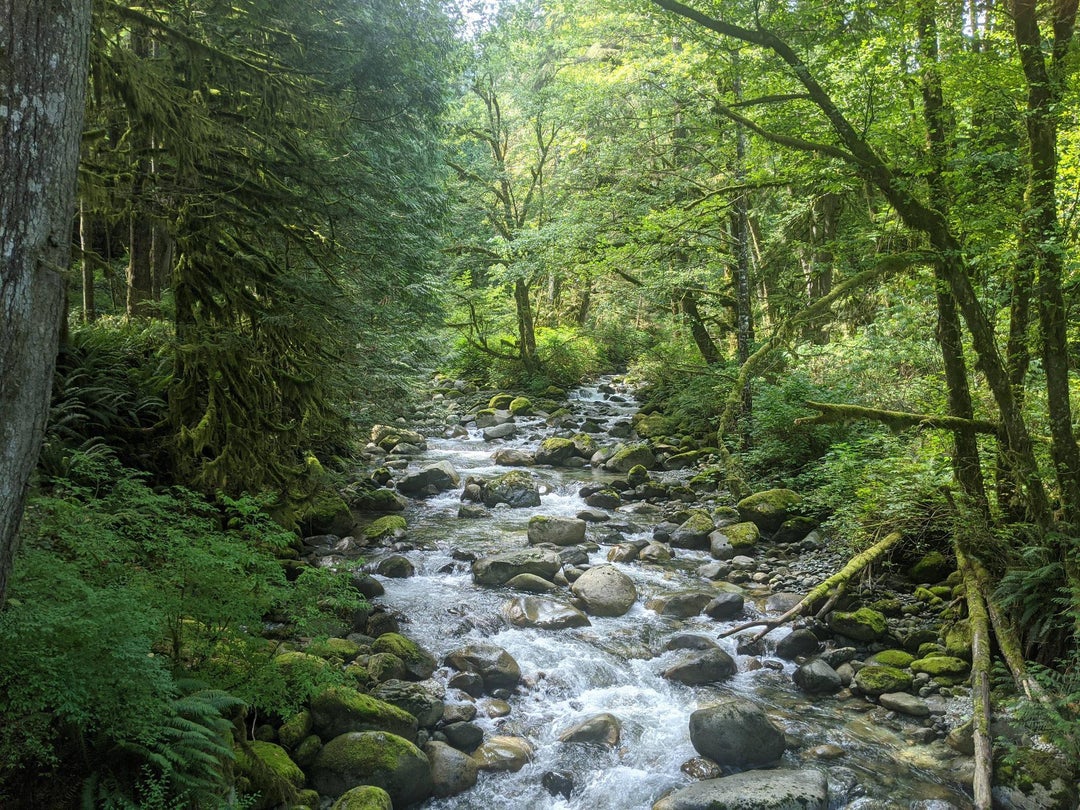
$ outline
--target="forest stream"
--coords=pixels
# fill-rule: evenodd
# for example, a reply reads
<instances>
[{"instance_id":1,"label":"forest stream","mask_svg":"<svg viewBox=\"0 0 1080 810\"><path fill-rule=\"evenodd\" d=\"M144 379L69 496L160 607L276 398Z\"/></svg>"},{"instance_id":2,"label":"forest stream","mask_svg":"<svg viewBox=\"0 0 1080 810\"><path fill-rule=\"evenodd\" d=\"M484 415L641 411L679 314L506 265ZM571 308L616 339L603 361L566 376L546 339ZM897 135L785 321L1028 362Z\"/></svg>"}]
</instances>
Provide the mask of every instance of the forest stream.
<instances>
[{"instance_id":1,"label":"forest stream","mask_svg":"<svg viewBox=\"0 0 1080 810\"><path fill-rule=\"evenodd\" d=\"M476 720L485 734L524 737L534 750L531 760L517 772L481 772L477 786L456 796L431 800L422 806L442 810L474 808L564 808L608 810L648 808L668 791L693 783L680 767L696 757L687 724L692 711L734 693L761 706L788 738L781 767L826 770L831 808L970 807L960 784L972 761L944 745L944 731L961 724L967 701L939 694L928 695L929 718L905 717L844 691L837 696L804 694L791 681L797 664L775 655L775 642L791 632L786 627L771 631L758 655L741 654L735 638L716 638L727 628L780 606L784 598L770 600L769 576L746 577L744 613L724 622L700 614L686 618L667 616L645 605L672 594L717 587L697 571L713 561L708 551L676 550L671 562L614 564L634 582L639 598L625 615L614 617L589 616L591 625L557 630L514 626L504 618L509 602L529 595L512 589L474 585L470 561L527 546L527 522L534 515L573 517L589 511L586 544L561 550L565 560L587 548L589 566L605 563L613 542L651 540L669 505L627 501L616 510L590 509L579 494L583 486L627 477L585 464L579 468L527 467L540 488L542 505L530 509L496 505L481 519L460 518L462 487L409 502L407 543L368 554L371 569L390 553L403 553L416 569L408 578L379 577L387 592L379 601L400 617L402 631L442 660L451 651L473 643L495 644L509 652L521 668L522 682L508 698L509 713L490 697L476 698ZM512 437L490 440L470 421L466 435L428 439L428 449L408 460L408 471L448 461L466 482L469 478L490 479L508 471L492 459L500 447L532 451L545 437L570 434L538 417L518 417ZM571 392L567 405L574 426L592 420L598 441L611 443L610 432L625 435L636 406L631 393L613 385L609 378ZM666 679L661 674L684 650L665 649L672 638L688 633L713 639L737 662L738 672L721 684L689 686ZM774 564L795 581L813 583L827 575L840 557L821 547L778 564L762 543L752 572L768 574ZM567 729L603 713L614 715L622 726L616 746L557 741ZM652 472L652 477L670 483L689 478L690 471ZM463 692L447 688L445 704L474 701ZM563 588L540 596L568 604L570 594ZM434 674L444 684L454 671L444 665Z\"/></svg>"}]
</instances>

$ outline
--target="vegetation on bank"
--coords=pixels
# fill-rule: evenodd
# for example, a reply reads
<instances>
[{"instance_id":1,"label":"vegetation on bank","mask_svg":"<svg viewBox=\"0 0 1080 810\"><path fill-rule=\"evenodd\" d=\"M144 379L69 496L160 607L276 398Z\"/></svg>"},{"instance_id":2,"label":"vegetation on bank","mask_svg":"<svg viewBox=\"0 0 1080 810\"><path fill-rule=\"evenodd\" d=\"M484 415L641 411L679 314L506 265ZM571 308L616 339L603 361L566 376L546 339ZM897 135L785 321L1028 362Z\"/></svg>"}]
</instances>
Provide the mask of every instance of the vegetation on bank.
<instances>
[{"instance_id":1,"label":"vegetation on bank","mask_svg":"<svg viewBox=\"0 0 1080 810\"><path fill-rule=\"evenodd\" d=\"M505 3L492 20L451 19L437 3L208 3L96 3L88 107L80 175L77 260L68 277L69 309L44 445L0 624L0 799L200 807L230 800L232 739L246 740L259 716L284 720L323 684L318 671L289 682L263 629L271 619L295 636L331 635L362 599L343 573L289 567L300 538L345 505L334 486L371 424L403 416L437 369L465 388L511 390L550 402L586 376L619 369L639 385L650 440L723 462L697 473L732 490L789 487L854 557L900 532L905 553L935 552L964 570L968 603L954 608L980 617L1009 664L984 673L1001 697L1077 762L1075 723L1080 683L1080 457L1075 436L1076 232L1075 20L1068 3L959 13L950 3L728 4L722 18L673 2Z\"/></svg>"}]
</instances>

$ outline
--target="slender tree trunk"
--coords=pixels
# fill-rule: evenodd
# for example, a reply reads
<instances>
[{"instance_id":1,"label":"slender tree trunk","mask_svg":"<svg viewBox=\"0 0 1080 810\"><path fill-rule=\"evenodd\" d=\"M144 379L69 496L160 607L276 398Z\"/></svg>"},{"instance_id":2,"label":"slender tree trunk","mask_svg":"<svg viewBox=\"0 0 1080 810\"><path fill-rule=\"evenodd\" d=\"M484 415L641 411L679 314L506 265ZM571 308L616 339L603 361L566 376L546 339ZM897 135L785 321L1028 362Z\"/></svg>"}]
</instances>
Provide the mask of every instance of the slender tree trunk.
<instances>
[{"instance_id":1,"label":"slender tree trunk","mask_svg":"<svg viewBox=\"0 0 1080 810\"><path fill-rule=\"evenodd\" d=\"M811 205L809 231L811 246L809 253L809 260L804 263L807 303L811 304L831 291L833 282L833 271L834 255L827 245L834 237L838 226L841 201L839 194L828 192L815 198ZM808 324L803 336L812 343L818 345L825 345L828 341L828 334L825 328L825 320Z\"/></svg>"},{"instance_id":2,"label":"slender tree trunk","mask_svg":"<svg viewBox=\"0 0 1080 810\"><path fill-rule=\"evenodd\" d=\"M153 225L146 211L151 184L151 165L152 138L144 123L136 118L137 110L128 112L131 123L134 158L133 177L131 192L131 210L129 214L128 252L126 310L128 317L142 317L149 313L149 305L153 300ZM132 36L132 46L136 57L143 60L151 55L151 44L147 33L136 30Z\"/></svg>"},{"instance_id":3,"label":"slender tree trunk","mask_svg":"<svg viewBox=\"0 0 1080 810\"><path fill-rule=\"evenodd\" d=\"M697 301L693 291L685 288L679 300L679 307L690 326L692 337L705 363L711 365L719 363L721 358L720 352L707 329L697 305Z\"/></svg>"},{"instance_id":4,"label":"slender tree trunk","mask_svg":"<svg viewBox=\"0 0 1080 810\"><path fill-rule=\"evenodd\" d=\"M90 257L92 250L92 226L90 217L85 210L84 204L80 200L79 209L79 225L81 277L82 283L82 319L84 323L91 323L96 320L96 315L94 289L94 266Z\"/></svg>"},{"instance_id":5,"label":"slender tree trunk","mask_svg":"<svg viewBox=\"0 0 1080 810\"><path fill-rule=\"evenodd\" d=\"M87 79L91 0L0 0L0 189L0 455L0 608L5 601L29 479L37 460L46 421L59 332L63 318L63 275L70 259L76 176Z\"/></svg>"},{"instance_id":6,"label":"slender tree trunk","mask_svg":"<svg viewBox=\"0 0 1080 810\"><path fill-rule=\"evenodd\" d=\"M753 322L751 306L751 255L746 163L747 141L745 129L742 124L736 123L736 148L733 178L738 190L733 202L732 217L732 230L735 254L734 276L736 295L736 358L740 367L750 359L754 338ZM753 394L751 378L746 376L741 394L742 447L747 450L751 443L751 423L753 408ZM733 91L737 102L742 101L741 74L738 53L737 49L733 53Z\"/></svg>"},{"instance_id":7,"label":"slender tree trunk","mask_svg":"<svg viewBox=\"0 0 1080 810\"><path fill-rule=\"evenodd\" d=\"M516 308L519 337L519 350L522 363L526 371L530 373L537 371L539 367L536 349L535 329L528 284L524 279L518 278L514 286L514 296Z\"/></svg>"}]
</instances>

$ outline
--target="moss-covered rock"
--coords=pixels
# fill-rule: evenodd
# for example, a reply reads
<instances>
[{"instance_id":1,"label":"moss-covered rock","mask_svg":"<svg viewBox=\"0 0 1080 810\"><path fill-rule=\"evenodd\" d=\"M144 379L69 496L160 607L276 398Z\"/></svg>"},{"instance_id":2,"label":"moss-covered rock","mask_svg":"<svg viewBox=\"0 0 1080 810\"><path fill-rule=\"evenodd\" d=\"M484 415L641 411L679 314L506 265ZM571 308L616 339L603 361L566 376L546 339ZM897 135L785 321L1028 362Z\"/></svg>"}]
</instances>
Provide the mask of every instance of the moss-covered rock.
<instances>
[{"instance_id":1,"label":"moss-covered rock","mask_svg":"<svg viewBox=\"0 0 1080 810\"><path fill-rule=\"evenodd\" d=\"M278 730L278 737L281 745L290 750L294 750L312 731L312 721L310 712L305 709L293 715L282 723Z\"/></svg>"},{"instance_id":2,"label":"moss-covered rock","mask_svg":"<svg viewBox=\"0 0 1080 810\"><path fill-rule=\"evenodd\" d=\"M639 413L633 417L632 422L638 435L644 438L653 438L666 436L672 432L673 428L672 420L660 413L643 414Z\"/></svg>"},{"instance_id":3,"label":"moss-covered rock","mask_svg":"<svg viewBox=\"0 0 1080 810\"><path fill-rule=\"evenodd\" d=\"M916 599L930 605L939 605L942 601L941 597L934 594L929 588L922 586L915 587L914 595Z\"/></svg>"},{"instance_id":4,"label":"moss-covered rock","mask_svg":"<svg viewBox=\"0 0 1080 810\"><path fill-rule=\"evenodd\" d=\"M401 515L386 515L376 519L363 529L363 535L370 540L379 540L391 537L395 538L403 536L407 528L407 520Z\"/></svg>"},{"instance_id":5,"label":"moss-covered rock","mask_svg":"<svg viewBox=\"0 0 1080 810\"><path fill-rule=\"evenodd\" d=\"M318 792L312 789L305 789L298 791L295 804L290 806L289 810L318 810L320 807L320 798Z\"/></svg>"},{"instance_id":6,"label":"moss-covered rock","mask_svg":"<svg viewBox=\"0 0 1080 810\"><path fill-rule=\"evenodd\" d=\"M570 459L581 455L573 439L561 437L551 437L542 441L535 454L536 464L562 465Z\"/></svg>"},{"instance_id":7,"label":"moss-covered rock","mask_svg":"<svg viewBox=\"0 0 1080 810\"><path fill-rule=\"evenodd\" d=\"M305 648L306 653L320 658L337 660L342 663L349 663L360 653L361 649L357 643L344 638L330 637L331 638L313 640Z\"/></svg>"},{"instance_id":8,"label":"moss-covered rock","mask_svg":"<svg viewBox=\"0 0 1080 810\"><path fill-rule=\"evenodd\" d=\"M380 652L372 654L366 658L364 665L365 672L371 683L379 683L389 680L398 680L407 678L407 672L405 664L398 656L391 653Z\"/></svg>"},{"instance_id":9,"label":"moss-covered rock","mask_svg":"<svg viewBox=\"0 0 1080 810\"><path fill-rule=\"evenodd\" d=\"M423 680L429 678L436 669L437 663L433 655L422 648L414 641L398 633L388 633L378 637L372 646L373 653L390 653L396 655L402 660L411 679L416 680Z\"/></svg>"},{"instance_id":10,"label":"moss-covered rock","mask_svg":"<svg viewBox=\"0 0 1080 810\"><path fill-rule=\"evenodd\" d=\"M314 761L322 747L322 742L321 738L314 734L310 734L301 741L293 751L293 758L295 762L303 768L309 767Z\"/></svg>"},{"instance_id":11,"label":"moss-covered rock","mask_svg":"<svg viewBox=\"0 0 1080 810\"><path fill-rule=\"evenodd\" d=\"M870 665L862 667L855 675L854 682L865 695L877 696L885 693L907 691L912 686L912 676L902 670L895 667L880 665Z\"/></svg>"},{"instance_id":12,"label":"moss-covered rock","mask_svg":"<svg viewBox=\"0 0 1080 810\"><path fill-rule=\"evenodd\" d=\"M1074 810L1078 805L1077 787L1074 782L1077 768L1076 763L1070 764L1048 751L1023 747L1013 748L995 747L993 798L995 807L1043 810Z\"/></svg>"},{"instance_id":13,"label":"moss-covered rock","mask_svg":"<svg viewBox=\"0 0 1080 810\"><path fill-rule=\"evenodd\" d=\"M748 548L754 546L760 538L760 531L755 523L746 521L723 527L717 531L727 537L728 544L733 548L738 549Z\"/></svg>"},{"instance_id":14,"label":"moss-covered rock","mask_svg":"<svg viewBox=\"0 0 1080 810\"><path fill-rule=\"evenodd\" d=\"M269 742L253 741L234 748L236 774L245 786L243 793L257 797L251 806L257 810L264 810L294 799L298 788L304 784L305 778L304 773L281 746Z\"/></svg>"},{"instance_id":15,"label":"moss-covered rock","mask_svg":"<svg viewBox=\"0 0 1080 810\"><path fill-rule=\"evenodd\" d=\"M406 501L394 491L386 488L354 488L347 493L350 505L359 511L376 512L399 512L405 510Z\"/></svg>"},{"instance_id":16,"label":"moss-covered rock","mask_svg":"<svg viewBox=\"0 0 1080 810\"><path fill-rule=\"evenodd\" d=\"M629 486L636 487L649 481L650 477L648 470L643 465L636 465L629 470L627 474L627 482Z\"/></svg>"},{"instance_id":17,"label":"moss-covered rock","mask_svg":"<svg viewBox=\"0 0 1080 810\"><path fill-rule=\"evenodd\" d=\"M971 649L973 641L969 620L963 619L952 624L945 633L945 651L947 655L967 661L971 661L972 653Z\"/></svg>"},{"instance_id":18,"label":"moss-covered rock","mask_svg":"<svg viewBox=\"0 0 1080 810\"><path fill-rule=\"evenodd\" d=\"M793 517L792 511L802 502L802 497L797 493L788 489L771 489L751 495L738 502L737 506L742 520L755 523L761 531L770 534L777 531L783 523Z\"/></svg>"},{"instance_id":19,"label":"moss-covered rock","mask_svg":"<svg viewBox=\"0 0 1080 810\"><path fill-rule=\"evenodd\" d=\"M835 632L855 640L867 642L882 638L885 634L887 628L886 617L880 612L864 607L851 612L835 611L829 614L828 625Z\"/></svg>"},{"instance_id":20,"label":"moss-covered rock","mask_svg":"<svg viewBox=\"0 0 1080 810\"><path fill-rule=\"evenodd\" d=\"M910 668L915 672L927 673L933 677L942 676L948 677L965 676L970 670L970 666L967 661L947 655L937 655L911 661Z\"/></svg>"},{"instance_id":21,"label":"moss-covered rock","mask_svg":"<svg viewBox=\"0 0 1080 810\"><path fill-rule=\"evenodd\" d=\"M648 469L655 467L656 459L652 449L646 444L635 444L619 448L604 464L605 469L610 471L624 474L634 467L640 465Z\"/></svg>"},{"instance_id":22,"label":"moss-covered rock","mask_svg":"<svg viewBox=\"0 0 1080 810\"><path fill-rule=\"evenodd\" d=\"M955 568L955 564L946 558L942 552L934 550L925 555L909 569L908 574L912 581L918 583L938 583L945 579Z\"/></svg>"},{"instance_id":23,"label":"moss-covered rock","mask_svg":"<svg viewBox=\"0 0 1080 810\"><path fill-rule=\"evenodd\" d=\"M383 788L372 785L363 785L348 790L332 805L331 810L393 810L393 804L390 796Z\"/></svg>"},{"instance_id":24,"label":"moss-covered rock","mask_svg":"<svg viewBox=\"0 0 1080 810\"><path fill-rule=\"evenodd\" d=\"M416 718L404 710L348 687L335 686L324 690L312 700L310 708L314 730L322 739L329 739L348 732L357 732L373 730L386 731L411 741L416 740L417 724Z\"/></svg>"},{"instance_id":25,"label":"moss-covered rock","mask_svg":"<svg viewBox=\"0 0 1080 810\"><path fill-rule=\"evenodd\" d=\"M334 738L322 748L311 769L312 784L322 794L336 797L359 785L374 785L387 791L395 807L422 801L431 796L434 789L429 760L412 742L393 734L381 731L348 732Z\"/></svg>"},{"instance_id":26,"label":"moss-covered rock","mask_svg":"<svg viewBox=\"0 0 1080 810\"><path fill-rule=\"evenodd\" d=\"M487 407L492 410L508 410L515 398L513 395L506 393L498 393L490 398Z\"/></svg>"},{"instance_id":27,"label":"moss-covered rock","mask_svg":"<svg viewBox=\"0 0 1080 810\"><path fill-rule=\"evenodd\" d=\"M915 659L915 656L903 650L895 649L884 650L874 654L868 661L868 663L894 667L900 669L908 668Z\"/></svg>"},{"instance_id":28,"label":"moss-covered rock","mask_svg":"<svg viewBox=\"0 0 1080 810\"><path fill-rule=\"evenodd\" d=\"M314 494L309 501L298 510L297 519L305 535L330 534L342 536L348 534L353 525L354 521L348 505L338 493L328 489L321 489Z\"/></svg>"},{"instance_id":29,"label":"moss-covered rock","mask_svg":"<svg viewBox=\"0 0 1080 810\"><path fill-rule=\"evenodd\" d=\"M508 408L513 415L518 416L524 416L533 414L533 405L530 399L523 396L517 396L509 403Z\"/></svg>"},{"instance_id":30,"label":"moss-covered rock","mask_svg":"<svg viewBox=\"0 0 1080 810\"><path fill-rule=\"evenodd\" d=\"M537 483L529 473L521 469L514 469L491 480L481 485L481 501L485 506L492 507L504 502L511 507L515 508L539 506L541 501Z\"/></svg>"}]
</instances>

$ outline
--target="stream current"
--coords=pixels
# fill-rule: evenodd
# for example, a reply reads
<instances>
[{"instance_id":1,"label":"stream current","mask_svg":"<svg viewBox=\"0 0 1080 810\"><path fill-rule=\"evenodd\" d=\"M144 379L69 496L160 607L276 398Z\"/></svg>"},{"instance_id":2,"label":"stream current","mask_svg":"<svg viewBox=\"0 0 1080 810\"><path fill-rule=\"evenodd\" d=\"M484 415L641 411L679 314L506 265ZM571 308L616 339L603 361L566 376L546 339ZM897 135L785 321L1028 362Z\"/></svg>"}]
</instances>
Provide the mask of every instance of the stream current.
<instances>
[{"instance_id":1,"label":"stream current","mask_svg":"<svg viewBox=\"0 0 1080 810\"><path fill-rule=\"evenodd\" d=\"M689 741L689 713L729 693L756 701L793 740L782 764L789 767L816 767L828 771L831 808L967 808L971 803L952 778L955 754L940 741L915 745L907 733L919 728L918 721L883 722L884 711L861 701L802 695L791 682L795 664L767 655L769 667L753 668L749 657L738 655L732 638L718 641L739 664L739 673L720 685L691 687L665 680L660 674L678 654L663 649L674 633L698 633L712 638L743 619L720 623L703 615L685 620L662 616L644 606L655 595L703 585L695 569L710 558L707 552L679 550L667 565L615 564L635 582L640 598L627 614L612 618L592 616L589 628L554 630L512 627L501 618L500 608L517 593L507 589L476 586L461 551L481 557L526 546L527 521L534 514L573 516L587 507L578 493L583 484L615 480L618 476L596 468L558 469L543 466L527 468L541 488L540 508L495 507L487 519L459 519L460 489L410 502L406 511L415 577L382 580L387 591L381 601L404 618L402 630L441 660L446 653L470 643L488 642L506 649L520 664L524 682L509 700L512 710L508 717L488 718L484 698L478 700L477 722L487 735L506 734L527 738L536 754L518 773L481 773L478 785L465 793L423 804L431 810L491 810L496 807L548 810L646 810L667 791L692 783L679 766L698 755ZM466 437L429 439L427 450L410 460L410 470L439 461L449 461L463 477L491 478L509 469L495 465L491 454L502 446L531 450L558 431L536 417L516 417L517 435L488 443L472 424ZM626 423L637 408L630 394L614 390L603 381L571 392L567 405L575 417L595 420L604 430L595 436L603 445L613 424ZM610 513L610 523L589 523L588 541L615 527L629 540L651 538L653 526L663 519L658 507L632 502ZM556 738L565 730L604 711L622 721L621 741L616 751L583 744L560 744ZM569 798L548 793L540 781L549 770L570 775L574 788ZM823 746L843 755L834 760L817 759L809 753ZM764 609L751 590L746 599L748 616ZM606 562L606 546L589 554L591 565ZM666 481L686 473L655 473L651 474ZM950 701L949 712L963 711L959 701ZM765 640L788 632L780 628Z\"/></svg>"}]
</instances>

